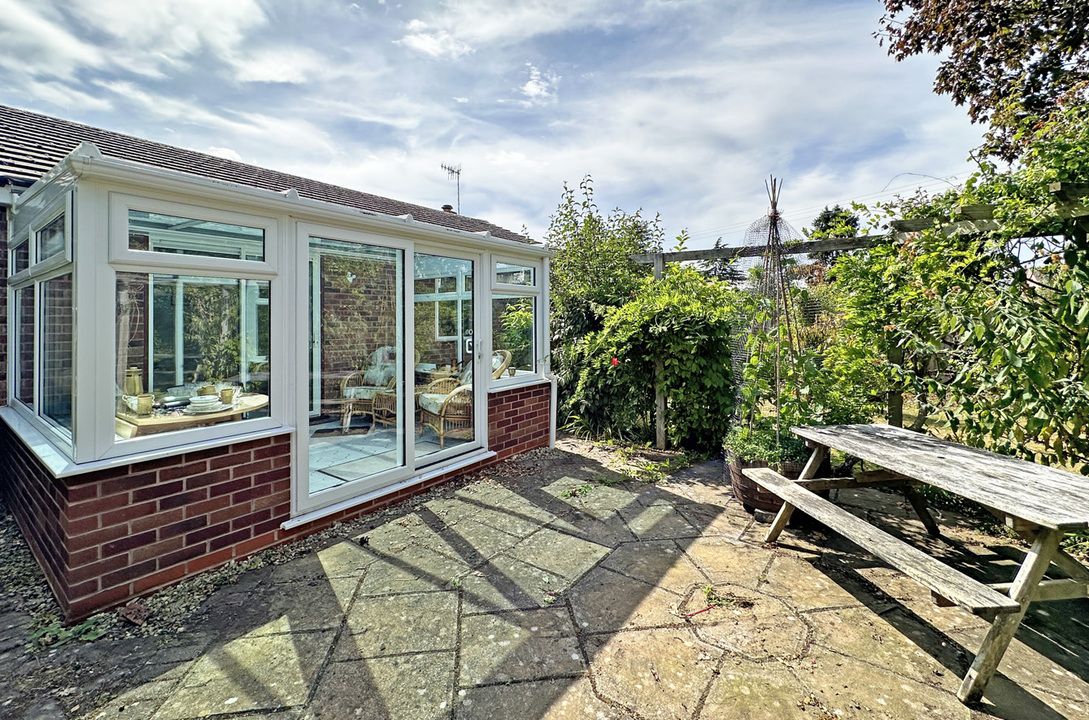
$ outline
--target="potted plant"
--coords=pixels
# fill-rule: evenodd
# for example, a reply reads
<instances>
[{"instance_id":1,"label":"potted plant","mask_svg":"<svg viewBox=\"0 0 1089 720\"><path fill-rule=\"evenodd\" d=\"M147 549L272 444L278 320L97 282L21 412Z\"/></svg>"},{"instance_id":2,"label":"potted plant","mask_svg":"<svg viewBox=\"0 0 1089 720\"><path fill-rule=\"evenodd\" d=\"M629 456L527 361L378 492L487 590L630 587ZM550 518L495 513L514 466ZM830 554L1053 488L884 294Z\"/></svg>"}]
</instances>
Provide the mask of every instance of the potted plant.
<instances>
[{"instance_id":1,"label":"potted plant","mask_svg":"<svg viewBox=\"0 0 1089 720\"><path fill-rule=\"evenodd\" d=\"M729 432L724 443L725 462L734 494L747 511L760 510L767 512L776 512L783 503L776 495L766 491L743 474L742 470L757 467L769 467L789 478L798 478L809 455L809 451L804 442L790 434L788 430L781 429L777 437L775 424L771 418L760 417L751 424L735 424Z\"/></svg>"}]
</instances>

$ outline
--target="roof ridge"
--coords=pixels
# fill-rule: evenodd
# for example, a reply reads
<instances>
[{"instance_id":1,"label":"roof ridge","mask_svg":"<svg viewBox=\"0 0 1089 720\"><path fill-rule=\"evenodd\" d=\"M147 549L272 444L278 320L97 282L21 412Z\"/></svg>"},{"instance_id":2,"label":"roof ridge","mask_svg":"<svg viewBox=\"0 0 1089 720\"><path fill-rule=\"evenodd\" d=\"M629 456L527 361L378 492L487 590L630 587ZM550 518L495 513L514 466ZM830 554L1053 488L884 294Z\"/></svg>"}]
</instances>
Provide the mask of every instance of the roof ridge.
<instances>
[{"instance_id":1,"label":"roof ridge","mask_svg":"<svg viewBox=\"0 0 1089 720\"><path fill-rule=\"evenodd\" d=\"M411 214L414 219L431 224L472 232L489 231L496 237L523 242L533 242L526 237L485 220L432 208L326 182L136 136L6 105L0 105L0 175L24 179L33 179L45 173L83 141L93 142L105 156L281 193L293 187L303 197L393 216Z\"/></svg>"}]
</instances>

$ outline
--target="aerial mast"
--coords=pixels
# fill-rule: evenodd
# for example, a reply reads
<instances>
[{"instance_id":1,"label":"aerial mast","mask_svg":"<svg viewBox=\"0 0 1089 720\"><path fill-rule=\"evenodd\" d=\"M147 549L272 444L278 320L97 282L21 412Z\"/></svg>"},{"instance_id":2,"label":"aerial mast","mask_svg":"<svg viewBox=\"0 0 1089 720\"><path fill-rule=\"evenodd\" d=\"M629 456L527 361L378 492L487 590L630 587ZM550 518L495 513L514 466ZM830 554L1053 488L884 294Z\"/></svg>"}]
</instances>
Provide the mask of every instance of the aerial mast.
<instances>
[{"instance_id":1,"label":"aerial mast","mask_svg":"<svg viewBox=\"0 0 1089 720\"><path fill-rule=\"evenodd\" d=\"M462 168L460 163L456 165L444 163L440 166L447 172L448 178L452 178L456 180L457 190L457 213L461 215L460 204L460 176Z\"/></svg>"}]
</instances>

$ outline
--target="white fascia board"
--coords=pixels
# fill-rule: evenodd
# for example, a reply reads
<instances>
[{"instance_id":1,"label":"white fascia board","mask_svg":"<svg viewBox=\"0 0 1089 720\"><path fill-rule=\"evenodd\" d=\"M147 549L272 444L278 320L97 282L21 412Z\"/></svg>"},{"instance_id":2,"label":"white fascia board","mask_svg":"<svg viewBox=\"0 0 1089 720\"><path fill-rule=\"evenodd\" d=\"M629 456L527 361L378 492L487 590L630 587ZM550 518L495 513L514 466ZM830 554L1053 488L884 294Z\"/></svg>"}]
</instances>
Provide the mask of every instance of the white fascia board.
<instances>
[{"instance_id":1,"label":"white fascia board","mask_svg":"<svg viewBox=\"0 0 1089 720\"><path fill-rule=\"evenodd\" d=\"M534 245L494 237L489 235L439 226L413 220L410 216L395 217L323 201L300 197L294 189L277 192L155 167L129 161L88 154L86 143L60 162L78 177L140 186L204 197L213 200L245 204L269 212L290 215L302 220L353 224L375 232L431 241L455 241L463 245L479 249L498 250L508 254L541 258L554 256L554 251L543 245Z\"/></svg>"}]
</instances>

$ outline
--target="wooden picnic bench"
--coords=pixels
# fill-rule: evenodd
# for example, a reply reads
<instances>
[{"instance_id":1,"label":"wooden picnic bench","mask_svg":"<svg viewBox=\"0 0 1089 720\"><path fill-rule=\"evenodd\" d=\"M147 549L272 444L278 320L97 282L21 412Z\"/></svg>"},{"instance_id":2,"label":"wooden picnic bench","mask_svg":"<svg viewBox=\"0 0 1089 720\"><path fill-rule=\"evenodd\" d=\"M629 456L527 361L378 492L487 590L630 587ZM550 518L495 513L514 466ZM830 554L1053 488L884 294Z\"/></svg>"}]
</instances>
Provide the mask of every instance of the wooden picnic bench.
<instances>
[{"instance_id":1,"label":"wooden picnic bench","mask_svg":"<svg viewBox=\"0 0 1089 720\"><path fill-rule=\"evenodd\" d=\"M744 474L785 501L765 537L766 543L777 540L795 509L803 511L928 588L944 603L957 604L992 620L991 626L957 694L963 702L979 701L1031 602L1089 597L1089 570L1058 546L1064 534L1089 527L1089 483L1071 473L885 425L793 426L790 430L807 441L813 452L798 480L790 480L767 468L746 469ZM922 482L976 501L1000 517L1032 544L1012 583L983 584L813 493L818 489L890 485L902 490L932 536L940 531L914 486ZM815 479L816 470L832 448L886 469L857 478ZM1065 577L1044 580L1045 573Z\"/></svg>"}]
</instances>

